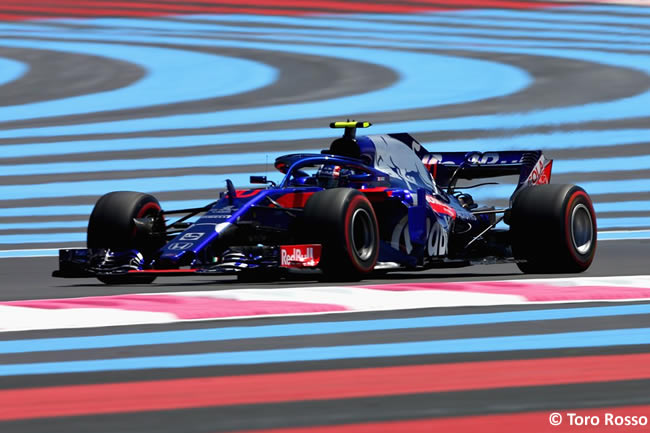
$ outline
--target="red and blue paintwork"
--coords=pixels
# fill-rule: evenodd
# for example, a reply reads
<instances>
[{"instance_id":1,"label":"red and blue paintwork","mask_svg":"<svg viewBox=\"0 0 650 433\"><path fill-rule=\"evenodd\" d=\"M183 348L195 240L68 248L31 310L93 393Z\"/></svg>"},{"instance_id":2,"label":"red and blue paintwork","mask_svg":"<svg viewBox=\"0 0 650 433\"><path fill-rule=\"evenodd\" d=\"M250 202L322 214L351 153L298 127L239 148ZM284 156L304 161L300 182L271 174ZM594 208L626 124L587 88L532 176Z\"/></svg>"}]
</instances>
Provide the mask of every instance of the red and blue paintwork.
<instances>
[{"instance_id":1,"label":"red and blue paintwork","mask_svg":"<svg viewBox=\"0 0 650 433\"><path fill-rule=\"evenodd\" d=\"M150 257L144 257L130 273L152 273L178 269L201 273L236 273L257 268L279 268L278 252L281 245L302 244L298 228L305 203L318 191L331 188L354 188L366 195L373 207L379 226L379 256L377 268L419 268L462 265L488 257L509 259L507 230L495 230L495 216L500 210L478 207L469 194L457 192L456 185L457 180L519 174L518 188L530 183L547 183L550 177L550 161L545 161L540 151L474 152L431 153L409 134L386 134L354 137L353 133L337 140L320 154L290 154L276 159L275 167L285 175L282 183L261 188L237 190L231 184L216 202L202 209L200 217L192 223L166 232L167 243ZM90 262L93 252L89 250L63 250L60 262ZM111 252L115 257L122 255L126 260L138 252Z\"/></svg>"}]
</instances>

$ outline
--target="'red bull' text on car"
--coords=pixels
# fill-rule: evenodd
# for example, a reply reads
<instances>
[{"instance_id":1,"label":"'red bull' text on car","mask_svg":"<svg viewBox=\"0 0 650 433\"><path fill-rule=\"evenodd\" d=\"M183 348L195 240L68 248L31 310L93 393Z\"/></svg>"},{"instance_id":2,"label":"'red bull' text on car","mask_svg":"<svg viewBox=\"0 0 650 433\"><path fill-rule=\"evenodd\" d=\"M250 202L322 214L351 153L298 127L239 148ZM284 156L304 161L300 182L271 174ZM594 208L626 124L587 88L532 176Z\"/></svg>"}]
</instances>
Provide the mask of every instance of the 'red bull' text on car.
<instances>
[{"instance_id":1,"label":"'red bull' text on car","mask_svg":"<svg viewBox=\"0 0 650 433\"><path fill-rule=\"evenodd\" d=\"M123 190L106 194L98 200L89 219L86 249L60 249L57 277L95 277L108 284L149 283L159 276L236 274L242 277L278 278L291 269L318 269L315 273L326 279L359 279L376 270L415 270L476 264L514 262L525 273L559 273L582 272L590 266L596 250L596 219L590 196L579 186L550 184L552 160L546 160L541 151L455 152L429 152L408 133L356 136L356 128L371 126L368 122L335 122L329 126L344 129L344 134L319 154L290 154L277 158L274 165L285 176L278 185L263 176L250 176L251 184L265 184L264 188L237 190L229 179L219 199L199 209L163 210L153 195ZM480 206L457 183L462 180L507 176L518 175L518 181L507 207ZM172 215L183 215L170 222Z\"/></svg>"}]
</instances>

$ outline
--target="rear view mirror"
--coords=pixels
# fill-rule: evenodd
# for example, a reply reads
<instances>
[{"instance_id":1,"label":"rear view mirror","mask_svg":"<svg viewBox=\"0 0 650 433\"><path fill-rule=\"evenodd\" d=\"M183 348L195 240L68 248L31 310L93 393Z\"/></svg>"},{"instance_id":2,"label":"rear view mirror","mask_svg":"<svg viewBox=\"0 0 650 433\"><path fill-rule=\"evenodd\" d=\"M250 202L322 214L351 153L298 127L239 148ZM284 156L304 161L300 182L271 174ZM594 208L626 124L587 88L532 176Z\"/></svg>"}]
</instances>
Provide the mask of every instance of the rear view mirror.
<instances>
[{"instance_id":1,"label":"rear view mirror","mask_svg":"<svg viewBox=\"0 0 650 433\"><path fill-rule=\"evenodd\" d=\"M250 183L253 184L267 184L267 177L265 176L256 176L252 175L254 176L250 176Z\"/></svg>"},{"instance_id":2,"label":"rear view mirror","mask_svg":"<svg viewBox=\"0 0 650 433\"><path fill-rule=\"evenodd\" d=\"M267 176L250 176L250 183L253 184L268 184L272 186L276 186L276 184L274 181L270 180L267 179Z\"/></svg>"}]
</instances>

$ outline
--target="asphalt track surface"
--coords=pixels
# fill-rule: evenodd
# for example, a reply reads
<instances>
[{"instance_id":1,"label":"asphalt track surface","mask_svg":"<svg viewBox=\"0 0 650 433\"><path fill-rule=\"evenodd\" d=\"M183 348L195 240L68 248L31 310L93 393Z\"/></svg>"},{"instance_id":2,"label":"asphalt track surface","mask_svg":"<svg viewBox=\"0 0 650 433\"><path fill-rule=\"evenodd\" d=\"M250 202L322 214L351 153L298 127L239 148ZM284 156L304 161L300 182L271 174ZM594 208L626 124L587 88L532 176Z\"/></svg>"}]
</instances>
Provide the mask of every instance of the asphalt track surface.
<instances>
[{"instance_id":1,"label":"asphalt track surface","mask_svg":"<svg viewBox=\"0 0 650 433\"><path fill-rule=\"evenodd\" d=\"M553 182L583 184L595 200L601 238L650 238L650 60L650 9L638 6L526 1L305 2L259 1L254 6L236 2L124 2L4 1L0 7L0 162L0 256L23 256L0 259L0 301L147 293L262 288L266 290L323 285L308 279L246 285L225 277L161 279L151 286L113 287L86 280L56 280L49 277L57 258L40 256L60 247L84 245L86 218L99 194L124 188L154 193L166 207L211 201L229 176L239 185L278 154L326 148L332 133L323 127L333 119L348 117L375 122L372 133L410 131L430 150L539 148L556 161ZM0 432L226 432L274 429L278 432L453 431L575 431L580 426L549 426L550 412L650 416L650 317L648 300L439 308L0 333ZM596 261L583 277L649 275L650 243L649 239L600 240ZM453 281L515 280L525 278L513 264L374 276L364 284ZM164 341L175 331L233 332L244 326L252 333L220 342L210 338L181 342ZM137 368L137 360L150 358L182 363L191 356L245 360L199 366ZM450 326L381 327L390 319L427 320L449 316ZM497 203L508 196L501 190L489 188L475 197ZM253 337L274 325L297 325L280 335ZM601 425L588 431L646 431L648 427L605 427ZM97 347L75 346L74 337L91 337ZM428 345L424 355L406 351L409 343ZM483 321L461 324L455 322L476 314L487 314ZM295 354L308 349L316 354L308 361ZM121 341L116 345L102 344L104 335ZM358 321L366 331L344 331ZM317 330L311 335L300 331L308 325ZM107 365L94 371L82 370L93 365Z\"/></svg>"}]
</instances>

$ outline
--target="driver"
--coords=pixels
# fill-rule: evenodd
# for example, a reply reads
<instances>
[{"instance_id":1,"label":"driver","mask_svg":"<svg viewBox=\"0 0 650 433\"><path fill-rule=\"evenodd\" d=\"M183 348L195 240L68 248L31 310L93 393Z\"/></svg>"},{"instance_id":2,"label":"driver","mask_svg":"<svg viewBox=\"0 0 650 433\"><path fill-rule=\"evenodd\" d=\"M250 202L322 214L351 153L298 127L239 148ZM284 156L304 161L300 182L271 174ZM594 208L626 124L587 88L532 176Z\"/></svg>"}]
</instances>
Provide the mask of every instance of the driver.
<instances>
[{"instance_id":1,"label":"driver","mask_svg":"<svg viewBox=\"0 0 650 433\"><path fill-rule=\"evenodd\" d=\"M344 186L342 180L346 178L346 174L348 174L349 170L345 169L338 165L332 164L323 164L319 169L316 175L317 181L319 186L323 188L334 188Z\"/></svg>"}]
</instances>

